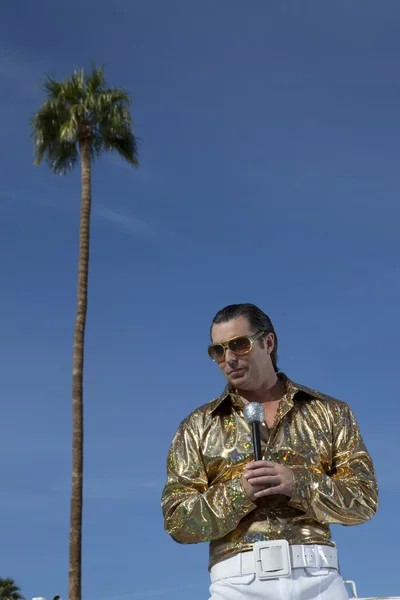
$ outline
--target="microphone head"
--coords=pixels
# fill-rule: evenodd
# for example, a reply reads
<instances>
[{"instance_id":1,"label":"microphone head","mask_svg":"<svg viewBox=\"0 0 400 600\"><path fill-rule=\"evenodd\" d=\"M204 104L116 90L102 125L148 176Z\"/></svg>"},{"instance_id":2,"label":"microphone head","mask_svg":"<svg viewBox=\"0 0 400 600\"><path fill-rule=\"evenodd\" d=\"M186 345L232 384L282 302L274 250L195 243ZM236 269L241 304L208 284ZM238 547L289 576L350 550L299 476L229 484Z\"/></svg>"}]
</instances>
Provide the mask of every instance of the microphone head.
<instances>
[{"instance_id":1,"label":"microphone head","mask_svg":"<svg viewBox=\"0 0 400 600\"><path fill-rule=\"evenodd\" d=\"M261 404L257 402L252 402L245 405L244 410L244 418L248 424L256 423L260 424L264 422L264 410Z\"/></svg>"}]
</instances>

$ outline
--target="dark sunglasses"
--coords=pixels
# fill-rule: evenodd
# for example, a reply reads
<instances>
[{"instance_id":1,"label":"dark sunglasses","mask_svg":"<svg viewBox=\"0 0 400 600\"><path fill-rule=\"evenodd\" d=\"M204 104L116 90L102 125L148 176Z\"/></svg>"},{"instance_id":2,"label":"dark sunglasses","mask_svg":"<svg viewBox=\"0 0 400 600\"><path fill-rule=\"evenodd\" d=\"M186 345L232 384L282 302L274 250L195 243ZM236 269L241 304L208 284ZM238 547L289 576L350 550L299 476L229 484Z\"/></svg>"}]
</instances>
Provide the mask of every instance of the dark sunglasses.
<instances>
[{"instance_id":1,"label":"dark sunglasses","mask_svg":"<svg viewBox=\"0 0 400 600\"><path fill-rule=\"evenodd\" d=\"M226 349L228 349L236 355L243 355L249 353L251 350L255 341L268 333L264 331L261 331L252 336L245 335L237 336L225 342L211 344L208 348L208 356L214 361L220 362L224 357Z\"/></svg>"}]
</instances>

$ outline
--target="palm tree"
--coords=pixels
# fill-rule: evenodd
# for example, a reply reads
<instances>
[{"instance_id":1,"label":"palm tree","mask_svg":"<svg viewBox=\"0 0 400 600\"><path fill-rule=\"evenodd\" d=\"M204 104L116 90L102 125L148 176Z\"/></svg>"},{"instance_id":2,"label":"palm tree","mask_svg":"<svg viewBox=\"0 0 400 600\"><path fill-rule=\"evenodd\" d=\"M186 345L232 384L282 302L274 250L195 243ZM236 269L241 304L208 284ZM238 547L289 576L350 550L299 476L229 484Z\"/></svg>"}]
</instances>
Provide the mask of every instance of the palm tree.
<instances>
[{"instance_id":1,"label":"palm tree","mask_svg":"<svg viewBox=\"0 0 400 600\"><path fill-rule=\"evenodd\" d=\"M73 74L64 81L57 81L48 75L43 86L47 98L31 121L34 144L35 164L40 164L44 158L54 174L66 174L79 163L81 167L81 196L77 307L73 346L72 400L73 432L72 455L72 482L70 528L69 577L69 600L81 600L81 579L83 450L83 388L84 342L87 306L91 202L91 178L92 162L104 152L116 152L133 167L139 167L137 141L132 132L133 124L129 110L130 96L121 88L107 88L104 76L104 67L98 68L93 65L88 73L82 68L74 70Z\"/></svg>"},{"instance_id":2,"label":"palm tree","mask_svg":"<svg viewBox=\"0 0 400 600\"><path fill-rule=\"evenodd\" d=\"M16 585L14 580L8 577L6 578L0 578L0 600L25 600L21 593L20 588Z\"/></svg>"}]
</instances>

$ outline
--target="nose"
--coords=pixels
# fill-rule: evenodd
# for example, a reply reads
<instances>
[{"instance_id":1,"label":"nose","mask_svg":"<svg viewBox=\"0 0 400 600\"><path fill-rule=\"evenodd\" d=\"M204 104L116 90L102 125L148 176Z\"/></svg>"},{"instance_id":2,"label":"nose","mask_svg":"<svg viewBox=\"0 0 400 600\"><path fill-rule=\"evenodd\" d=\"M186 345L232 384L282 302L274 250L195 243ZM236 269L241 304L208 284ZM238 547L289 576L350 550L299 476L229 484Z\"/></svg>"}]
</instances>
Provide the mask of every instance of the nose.
<instances>
[{"instance_id":1,"label":"nose","mask_svg":"<svg viewBox=\"0 0 400 600\"><path fill-rule=\"evenodd\" d=\"M238 360L237 356L228 348L226 348L225 353L225 361L230 365L232 364L230 363L237 364Z\"/></svg>"}]
</instances>

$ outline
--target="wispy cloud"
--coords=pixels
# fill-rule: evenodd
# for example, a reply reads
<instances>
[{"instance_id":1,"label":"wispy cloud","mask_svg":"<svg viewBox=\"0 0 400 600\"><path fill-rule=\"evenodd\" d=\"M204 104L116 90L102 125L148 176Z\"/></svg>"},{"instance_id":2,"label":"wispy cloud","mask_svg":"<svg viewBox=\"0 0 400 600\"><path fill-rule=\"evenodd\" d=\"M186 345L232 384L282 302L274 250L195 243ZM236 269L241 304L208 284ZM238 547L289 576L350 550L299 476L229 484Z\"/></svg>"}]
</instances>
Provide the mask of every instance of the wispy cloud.
<instances>
[{"instance_id":1,"label":"wispy cloud","mask_svg":"<svg viewBox=\"0 0 400 600\"><path fill-rule=\"evenodd\" d=\"M52 208L56 206L52 199L52 194L47 196L43 194L35 196L25 190L24 192L14 191L10 192L6 190L0 190L0 207L10 207L15 206L18 215L20 208L21 204L26 203L44 207L48 207Z\"/></svg>"},{"instance_id":2,"label":"wispy cloud","mask_svg":"<svg viewBox=\"0 0 400 600\"><path fill-rule=\"evenodd\" d=\"M158 244L162 245L166 241L171 241L174 237L173 232L164 227L130 215L125 214L98 204L94 200L93 205L93 217L107 223L112 226L133 237L140 238L149 243ZM53 199L55 194L50 189L48 193L34 196L25 193L21 194L4 190L0 190L0 206L10 205L14 203L28 202L40 206L63 212L72 216L72 212L70 198L65 198L61 195L58 195L56 203Z\"/></svg>"},{"instance_id":3,"label":"wispy cloud","mask_svg":"<svg viewBox=\"0 0 400 600\"><path fill-rule=\"evenodd\" d=\"M172 237L172 233L165 229L149 223L135 217L126 215L102 206L98 205L94 207L94 216L95 216L121 229L127 233L146 240L152 242L160 243L163 239Z\"/></svg>"},{"instance_id":4,"label":"wispy cloud","mask_svg":"<svg viewBox=\"0 0 400 600\"><path fill-rule=\"evenodd\" d=\"M12 194L6 190L0 190L0 197L4 202L7 201L13 201L18 200L17 196L13 194Z\"/></svg>"}]
</instances>

